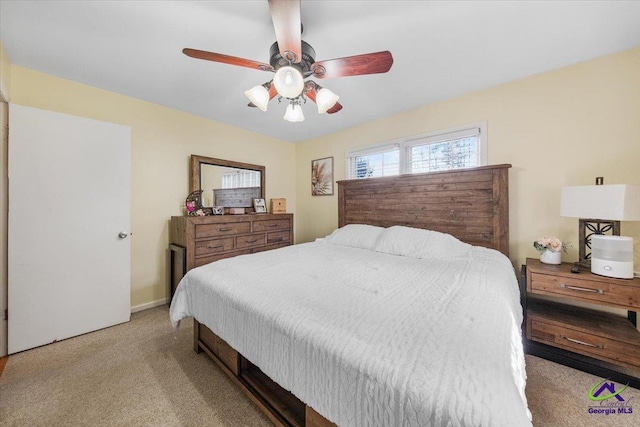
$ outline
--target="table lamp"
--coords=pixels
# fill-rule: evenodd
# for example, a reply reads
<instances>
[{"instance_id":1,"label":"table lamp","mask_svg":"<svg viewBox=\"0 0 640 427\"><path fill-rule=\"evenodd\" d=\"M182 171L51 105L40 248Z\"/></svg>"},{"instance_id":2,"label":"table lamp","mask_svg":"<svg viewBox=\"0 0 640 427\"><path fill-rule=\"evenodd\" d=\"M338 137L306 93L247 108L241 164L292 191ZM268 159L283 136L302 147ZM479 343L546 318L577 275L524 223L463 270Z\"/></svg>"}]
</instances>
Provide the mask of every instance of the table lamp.
<instances>
[{"instance_id":1,"label":"table lamp","mask_svg":"<svg viewBox=\"0 0 640 427\"><path fill-rule=\"evenodd\" d=\"M586 268L591 268L592 253L591 237L595 235L610 236L620 236L620 221L640 221L640 185L617 184L613 185L604 185L602 177L596 177L596 185L578 186L567 186L562 188L560 216L579 218L579 240L578 244L579 258L577 265ZM600 247L616 248L616 240L625 241L624 247L628 247L628 239L605 238L606 243L599 239ZM611 273L604 271L597 273L613 277L618 277ZM631 248L631 270L633 272L633 252Z\"/></svg>"}]
</instances>

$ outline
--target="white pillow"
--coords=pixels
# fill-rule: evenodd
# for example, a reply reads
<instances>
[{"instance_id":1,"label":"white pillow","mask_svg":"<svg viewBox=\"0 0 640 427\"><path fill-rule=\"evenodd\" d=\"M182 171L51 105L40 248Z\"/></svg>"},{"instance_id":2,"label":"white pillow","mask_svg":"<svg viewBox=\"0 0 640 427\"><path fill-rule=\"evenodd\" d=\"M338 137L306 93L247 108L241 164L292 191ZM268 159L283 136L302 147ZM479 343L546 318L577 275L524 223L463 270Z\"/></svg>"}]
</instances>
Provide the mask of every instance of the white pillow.
<instances>
[{"instance_id":1,"label":"white pillow","mask_svg":"<svg viewBox=\"0 0 640 427\"><path fill-rule=\"evenodd\" d=\"M363 224L349 224L333 231L330 235L325 238L325 241L332 244L337 245L359 248L373 250L374 247L379 236L385 229L381 227Z\"/></svg>"},{"instance_id":2,"label":"white pillow","mask_svg":"<svg viewBox=\"0 0 640 427\"><path fill-rule=\"evenodd\" d=\"M464 256L468 255L473 246L465 243L448 234L430 230L420 229L403 226L393 226L386 229L382 232L377 240L374 250L380 252L395 255L419 258L442 258Z\"/></svg>"}]
</instances>

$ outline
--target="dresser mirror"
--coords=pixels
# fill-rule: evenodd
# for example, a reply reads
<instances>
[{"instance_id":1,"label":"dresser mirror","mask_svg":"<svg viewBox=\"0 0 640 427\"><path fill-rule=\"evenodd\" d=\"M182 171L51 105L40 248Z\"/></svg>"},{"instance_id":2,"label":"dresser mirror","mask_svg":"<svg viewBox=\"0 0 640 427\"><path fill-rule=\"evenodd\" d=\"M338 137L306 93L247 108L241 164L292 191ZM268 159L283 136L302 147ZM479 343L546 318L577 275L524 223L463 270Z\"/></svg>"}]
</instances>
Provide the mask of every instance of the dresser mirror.
<instances>
[{"instance_id":1,"label":"dresser mirror","mask_svg":"<svg viewBox=\"0 0 640 427\"><path fill-rule=\"evenodd\" d=\"M223 206L227 208L252 208L252 198L265 198L265 166L195 155L191 155L190 172L190 192L202 190L200 198L201 207L208 208L215 206ZM218 190L218 204L216 204L213 190ZM233 189L244 189L237 191L235 195Z\"/></svg>"}]
</instances>

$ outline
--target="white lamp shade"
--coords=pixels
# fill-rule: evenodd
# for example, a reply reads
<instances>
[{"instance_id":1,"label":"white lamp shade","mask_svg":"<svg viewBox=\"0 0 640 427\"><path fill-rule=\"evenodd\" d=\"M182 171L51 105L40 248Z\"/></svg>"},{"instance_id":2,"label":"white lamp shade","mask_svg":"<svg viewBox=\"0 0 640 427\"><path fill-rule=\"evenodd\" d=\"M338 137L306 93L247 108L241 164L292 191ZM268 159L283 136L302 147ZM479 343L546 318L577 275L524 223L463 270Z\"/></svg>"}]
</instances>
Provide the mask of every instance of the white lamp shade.
<instances>
[{"instance_id":1,"label":"white lamp shade","mask_svg":"<svg viewBox=\"0 0 640 427\"><path fill-rule=\"evenodd\" d=\"M269 98L269 91L262 85L258 85L244 92L245 94L252 103L262 111L266 111L268 106Z\"/></svg>"},{"instance_id":2,"label":"white lamp shade","mask_svg":"<svg viewBox=\"0 0 640 427\"><path fill-rule=\"evenodd\" d=\"M297 97L301 94L304 87L304 79L301 73L297 68L290 66L285 66L278 69L274 77L273 82L278 93L281 96L292 99Z\"/></svg>"},{"instance_id":3,"label":"white lamp shade","mask_svg":"<svg viewBox=\"0 0 640 427\"><path fill-rule=\"evenodd\" d=\"M325 113L329 109L335 105L339 99L337 95L328 89L322 88L316 93L316 101L319 114Z\"/></svg>"},{"instance_id":4,"label":"white lamp shade","mask_svg":"<svg viewBox=\"0 0 640 427\"><path fill-rule=\"evenodd\" d=\"M283 119L292 122L299 122L304 121L304 117L302 109L300 105L291 103L287 107Z\"/></svg>"},{"instance_id":5,"label":"white lamp shade","mask_svg":"<svg viewBox=\"0 0 640 427\"><path fill-rule=\"evenodd\" d=\"M596 185L563 187L561 194L561 216L591 219L626 221L640 221L640 185L616 184L618 185Z\"/></svg>"}]
</instances>

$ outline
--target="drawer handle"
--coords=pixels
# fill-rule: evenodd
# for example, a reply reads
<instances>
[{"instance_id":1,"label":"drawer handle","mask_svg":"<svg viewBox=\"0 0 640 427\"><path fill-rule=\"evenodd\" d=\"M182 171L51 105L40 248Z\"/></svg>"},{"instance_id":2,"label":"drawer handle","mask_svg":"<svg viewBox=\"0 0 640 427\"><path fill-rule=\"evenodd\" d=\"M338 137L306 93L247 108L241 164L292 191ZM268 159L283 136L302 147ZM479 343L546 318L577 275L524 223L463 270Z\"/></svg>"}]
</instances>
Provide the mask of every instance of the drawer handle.
<instances>
[{"instance_id":1,"label":"drawer handle","mask_svg":"<svg viewBox=\"0 0 640 427\"><path fill-rule=\"evenodd\" d=\"M603 345L599 344L593 344L578 340L570 338L566 336L560 334L560 338L571 342L574 343L587 346L596 348L601 349L603 349Z\"/></svg>"},{"instance_id":2,"label":"drawer handle","mask_svg":"<svg viewBox=\"0 0 640 427\"><path fill-rule=\"evenodd\" d=\"M247 240L244 242L249 243L254 243L258 241L258 239L254 239L252 240Z\"/></svg>"},{"instance_id":3,"label":"drawer handle","mask_svg":"<svg viewBox=\"0 0 640 427\"><path fill-rule=\"evenodd\" d=\"M278 224L270 224L267 226L272 228L274 227L278 227Z\"/></svg>"},{"instance_id":4,"label":"drawer handle","mask_svg":"<svg viewBox=\"0 0 640 427\"><path fill-rule=\"evenodd\" d=\"M222 244L221 244L214 246L208 245L207 248L212 249L222 248L224 245Z\"/></svg>"},{"instance_id":5,"label":"drawer handle","mask_svg":"<svg viewBox=\"0 0 640 427\"><path fill-rule=\"evenodd\" d=\"M270 240L273 242L279 242L283 240L283 237L280 237L276 238Z\"/></svg>"},{"instance_id":6,"label":"drawer handle","mask_svg":"<svg viewBox=\"0 0 640 427\"><path fill-rule=\"evenodd\" d=\"M586 292L598 293L599 294L604 294L604 291L601 289L593 289L580 287L568 285L561 283L559 287L564 288L571 290Z\"/></svg>"},{"instance_id":7,"label":"drawer handle","mask_svg":"<svg viewBox=\"0 0 640 427\"><path fill-rule=\"evenodd\" d=\"M223 228L218 228L218 231L224 232L229 231L233 230L232 229L231 227L227 227Z\"/></svg>"}]
</instances>

